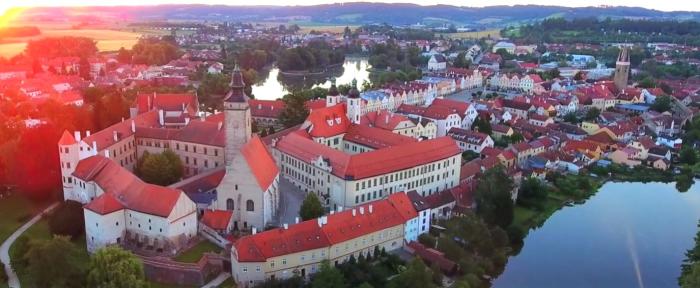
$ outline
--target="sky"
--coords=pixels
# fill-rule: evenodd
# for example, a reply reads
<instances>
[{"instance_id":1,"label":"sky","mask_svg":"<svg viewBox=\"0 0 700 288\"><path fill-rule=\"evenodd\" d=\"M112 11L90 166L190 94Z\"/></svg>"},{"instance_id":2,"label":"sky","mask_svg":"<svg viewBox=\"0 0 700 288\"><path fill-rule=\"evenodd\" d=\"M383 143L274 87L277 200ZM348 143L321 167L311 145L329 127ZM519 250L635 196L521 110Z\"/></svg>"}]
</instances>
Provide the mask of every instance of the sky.
<instances>
[{"instance_id":1,"label":"sky","mask_svg":"<svg viewBox=\"0 0 700 288\"><path fill-rule=\"evenodd\" d=\"M450 0L376 0L363 2L388 2L412 3L423 5L446 4L450 5L479 7L495 5L509 5L528 4L547 5L568 6L575 7L609 5L642 7L665 11L700 11L700 1L694 0L672 0L660 1L638 0L570 0L565 1L557 0L500 0L478 1ZM7 8L17 6L30 7L43 6L73 6L96 5L108 6L121 5L142 5L147 4L151 5L164 4L215 4L238 5L311 5L344 2L358 2L353 1L313 0L259 0L255 1L243 0L128 0L95 0L91 1L79 0L0 0L0 16Z\"/></svg>"}]
</instances>

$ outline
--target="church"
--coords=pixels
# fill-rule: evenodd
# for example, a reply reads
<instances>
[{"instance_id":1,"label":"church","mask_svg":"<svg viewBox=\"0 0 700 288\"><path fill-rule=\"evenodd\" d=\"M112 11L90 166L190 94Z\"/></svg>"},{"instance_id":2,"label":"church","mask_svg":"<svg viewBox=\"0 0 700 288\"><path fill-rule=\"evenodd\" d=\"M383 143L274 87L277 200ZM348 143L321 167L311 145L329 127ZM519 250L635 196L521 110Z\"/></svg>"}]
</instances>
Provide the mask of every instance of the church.
<instances>
[{"instance_id":1,"label":"church","mask_svg":"<svg viewBox=\"0 0 700 288\"><path fill-rule=\"evenodd\" d=\"M186 94L154 95L139 95L131 117L96 133L64 132L58 144L61 167L64 199L84 203L87 245L90 252L107 245L118 244L127 248L148 249L166 254L174 254L197 234L198 215L207 209L228 211L232 215L233 229L262 229L276 216L279 203L278 179L279 173L273 158L259 137L252 135L250 109L240 70L236 67L233 72L229 91L224 98L224 112L207 117L198 111L196 95ZM160 153L166 150L172 151L180 157L185 168L183 182L192 183L204 177L219 175L213 189L201 193L210 196L208 201L195 201L176 183L167 187L145 183L132 173L137 162L144 152Z\"/></svg>"}]
</instances>

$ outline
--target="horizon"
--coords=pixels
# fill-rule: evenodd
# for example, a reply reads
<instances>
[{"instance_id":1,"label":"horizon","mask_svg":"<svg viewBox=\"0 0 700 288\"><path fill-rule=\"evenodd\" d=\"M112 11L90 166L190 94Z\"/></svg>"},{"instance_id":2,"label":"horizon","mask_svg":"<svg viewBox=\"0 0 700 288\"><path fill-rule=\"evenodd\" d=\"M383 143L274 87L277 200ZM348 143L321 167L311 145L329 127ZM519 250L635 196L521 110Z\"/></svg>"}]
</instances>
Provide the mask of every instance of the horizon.
<instances>
[{"instance_id":1,"label":"horizon","mask_svg":"<svg viewBox=\"0 0 700 288\"><path fill-rule=\"evenodd\" d=\"M609 1L601 0L574 0L563 3L552 0L498 0L490 1L488 5L468 5L458 0L442 0L427 2L413 0L345 1L311 0L294 0L285 5L273 0L260 0L252 4L246 1L235 0L231 1L221 0L189 0L185 1L175 0L155 0L145 4L136 0L101 0L85 5L83 1L73 0L59 1L60 3L48 0L27 0L18 5L10 3L0 5L0 27L3 23L2 18L8 18L13 11L35 8L77 8L75 9L94 7L126 7L176 5L212 5L235 6L276 6L280 7L303 6L311 6L332 4L357 3L412 4L422 6L446 5L458 7L479 8L499 6L517 6L521 5L550 6L574 8L599 7L636 7L667 12L700 12L700 3L689 3L679 0L675 0L660 2L643 2L636 0L626 0L616 1L611 5Z\"/></svg>"}]
</instances>

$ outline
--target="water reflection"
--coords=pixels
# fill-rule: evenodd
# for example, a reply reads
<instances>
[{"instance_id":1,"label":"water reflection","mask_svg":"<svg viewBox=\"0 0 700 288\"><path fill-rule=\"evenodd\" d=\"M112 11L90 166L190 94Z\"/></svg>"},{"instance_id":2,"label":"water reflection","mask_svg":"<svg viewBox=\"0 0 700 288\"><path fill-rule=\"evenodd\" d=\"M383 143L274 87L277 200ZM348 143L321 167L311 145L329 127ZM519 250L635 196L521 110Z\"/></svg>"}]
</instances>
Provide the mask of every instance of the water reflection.
<instances>
[{"instance_id":1,"label":"water reflection","mask_svg":"<svg viewBox=\"0 0 700 288\"><path fill-rule=\"evenodd\" d=\"M336 85L341 85L350 84L353 79L357 79L358 87L365 81L369 81L369 71L366 70L371 67L366 58L347 58L343 65L336 68L332 68L326 73L320 75L296 76L285 75L279 71L276 67L270 70L266 78L256 85L252 86L252 92L256 99L272 100L281 98L290 91L294 89L307 89L317 87L329 88L331 84L330 79L336 77Z\"/></svg>"},{"instance_id":2,"label":"water reflection","mask_svg":"<svg viewBox=\"0 0 700 288\"><path fill-rule=\"evenodd\" d=\"M685 251L694 245L693 238L700 213L700 185L695 185L686 193L678 193L673 183L608 183L593 197L582 205L565 208L557 212L539 229L530 232L519 255L510 258L505 271L494 283L494 287L669 287L677 287L676 279L680 273L680 267Z\"/></svg>"}]
</instances>

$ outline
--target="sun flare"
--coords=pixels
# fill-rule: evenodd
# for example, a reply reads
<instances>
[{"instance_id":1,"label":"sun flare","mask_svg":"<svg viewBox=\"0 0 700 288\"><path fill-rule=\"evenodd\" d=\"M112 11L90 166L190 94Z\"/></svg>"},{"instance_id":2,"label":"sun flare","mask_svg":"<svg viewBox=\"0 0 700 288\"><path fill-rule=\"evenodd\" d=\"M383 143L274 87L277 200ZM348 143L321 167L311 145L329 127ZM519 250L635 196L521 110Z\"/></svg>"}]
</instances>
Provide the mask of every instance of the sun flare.
<instances>
[{"instance_id":1,"label":"sun flare","mask_svg":"<svg viewBox=\"0 0 700 288\"><path fill-rule=\"evenodd\" d=\"M0 4L0 28L9 26L22 12L24 8L15 7L3 6L3 4Z\"/></svg>"}]
</instances>

